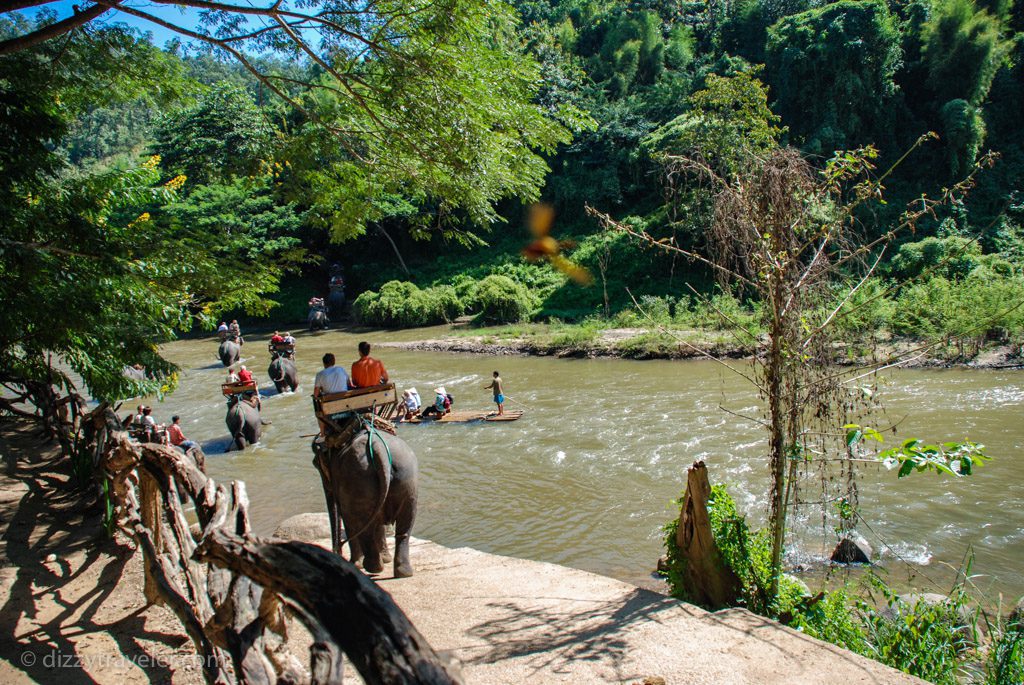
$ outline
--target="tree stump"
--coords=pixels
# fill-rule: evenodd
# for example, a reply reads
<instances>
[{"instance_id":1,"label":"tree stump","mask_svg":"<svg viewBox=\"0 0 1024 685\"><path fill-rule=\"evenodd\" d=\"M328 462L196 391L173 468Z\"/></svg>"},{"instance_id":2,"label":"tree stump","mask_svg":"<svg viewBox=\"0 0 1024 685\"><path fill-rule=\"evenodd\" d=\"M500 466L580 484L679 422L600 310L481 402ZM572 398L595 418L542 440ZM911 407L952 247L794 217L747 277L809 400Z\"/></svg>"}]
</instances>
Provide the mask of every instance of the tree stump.
<instances>
[{"instance_id":1,"label":"tree stump","mask_svg":"<svg viewBox=\"0 0 1024 685\"><path fill-rule=\"evenodd\" d=\"M742 584L737 576L723 561L714 539L707 507L711 489L704 461L697 461L687 472L687 487L681 508L675 540L679 555L683 563L683 578L690 601L710 609L737 606L741 595Z\"/></svg>"}]
</instances>

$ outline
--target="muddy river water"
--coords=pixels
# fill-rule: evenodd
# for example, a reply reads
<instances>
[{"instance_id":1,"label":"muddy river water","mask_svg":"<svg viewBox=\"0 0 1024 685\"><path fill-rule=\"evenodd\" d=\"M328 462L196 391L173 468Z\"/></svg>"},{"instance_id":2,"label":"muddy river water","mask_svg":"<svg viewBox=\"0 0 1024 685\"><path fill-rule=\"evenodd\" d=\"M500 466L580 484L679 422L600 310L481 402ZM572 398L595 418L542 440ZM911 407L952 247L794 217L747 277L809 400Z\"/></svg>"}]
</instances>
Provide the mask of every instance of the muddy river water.
<instances>
[{"instance_id":1,"label":"muddy river water","mask_svg":"<svg viewBox=\"0 0 1024 685\"><path fill-rule=\"evenodd\" d=\"M675 514L669 502L680 495L687 466L697 458L707 461L713 480L728 482L739 505L755 521L763 520L768 482L763 431L757 425L721 411L720 405L741 413L757 414L757 398L748 384L711 362L592 360L418 352L383 348L375 349L400 389L414 386L428 402L433 386L445 384L458 409L489 408L492 396L484 387L494 369L502 372L510 409L525 409L525 416L516 422L407 426L398 429L419 456L421 473L420 506L414 535L448 546L467 546L492 553L553 562L645 584L661 551L661 526ZM945 585L969 548L974 550L976 581L986 592L1020 596L1024 585L1024 371L954 370L900 370L889 374L880 394L890 420L900 421L900 437L983 441L993 460L971 478L951 479L923 473L902 480L879 466L862 467L859 486L865 534L896 581L936 590ZM281 520L295 513L325 510L319 477L312 465L309 434L317 431L309 396L322 353L332 350L347 367L361 338L374 343L437 337L441 330L353 333L337 331L298 335L298 365L302 385L296 393L277 395L267 380L266 338L251 337L242 352L266 392L262 416L271 421L259 445L242 452L224 452L228 441L220 385L225 376L212 339L178 341L166 347L167 355L183 367L179 389L153 408L159 422L180 413L185 434L205 446L210 474L218 480L242 479L248 484L256 532L269 534ZM816 569L835 536L810 519L792 542L792 559Z\"/></svg>"}]
</instances>

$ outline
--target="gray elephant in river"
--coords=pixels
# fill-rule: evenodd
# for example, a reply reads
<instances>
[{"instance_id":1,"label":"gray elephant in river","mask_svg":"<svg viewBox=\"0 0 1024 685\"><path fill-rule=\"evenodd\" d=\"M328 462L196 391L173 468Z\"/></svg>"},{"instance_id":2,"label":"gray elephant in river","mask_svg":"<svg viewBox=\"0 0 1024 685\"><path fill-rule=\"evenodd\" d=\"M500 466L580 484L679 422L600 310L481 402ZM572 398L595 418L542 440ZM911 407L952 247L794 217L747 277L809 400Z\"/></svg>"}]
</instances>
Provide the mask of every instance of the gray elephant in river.
<instances>
[{"instance_id":1,"label":"gray elephant in river","mask_svg":"<svg viewBox=\"0 0 1024 685\"><path fill-rule=\"evenodd\" d=\"M254 444L260 439L262 424L259 408L254 404L255 400L237 399L229 405L225 421L232 438L232 443L229 449L236 447L240 450L244 449L247 445Z\"/></svg>"},{"instance_id":2,"label":"gray elephant in river","mask_svg":"<svg viewBox=\"0 0 1024 685\"><path fill-rule=\"evenodd\" d=\"M329 314L335 317L335 320L339 320L343 315L346 301L344 287L331 287L328 299L328 308Z\"/></svg>"},{"instance_id":3,"label":"gray elephant in river","mask_svg":"<svg viewBox=\"0 0 1024 685\"><path fill-rule=\"evenodd\" d=\"M314 462L321 475L332 533L332 549L340 555L342 546L341 525L349 544L352 564L363 560L363 568L370 573L381 573L387 552L385 525L395 524L394 577L408 577L414 575L409 556L409 540L416 513L418 477L418 464L416 456L410 446L400 438L378 430L368 431L359 417L346 418L341 433L328 433L327 438L313 442Z\"/></svg>"},{"instance_id":4,"label":"gray elephant in river","mask_svg":"<svg viewBox=\"0 0 1024 685\"><path fill-rule=\"evenodd\" d=\"M278 392L295 391L299 384L296 366L293 360L289 358L281 356L277 356L272 361L268 369L268 374L271 380L273 381Z\"/></svg>"},{"instance_id":5,"label":"gray elephant in river","mask_svg":"<svg viewBox=\"0 0 1024 685\"><path fill-rule=\"evenodd\" d=\"M321 307L316 307L309 310L308 319L309 329L312 330L328 329L328 317L325 308Z\"/></svg>"},{"instance_id":6,"label":"gray elephant in river","mask_svg":"<svg viewBox=\"0 0 1024 685\"><path fill-rule=\"evenodd\" d=\"M240 345L232 339L228 339L221 343L218 350L218 355L225 367L231 366L239 360L240 356Z\"/></svg>"}]
</instances>

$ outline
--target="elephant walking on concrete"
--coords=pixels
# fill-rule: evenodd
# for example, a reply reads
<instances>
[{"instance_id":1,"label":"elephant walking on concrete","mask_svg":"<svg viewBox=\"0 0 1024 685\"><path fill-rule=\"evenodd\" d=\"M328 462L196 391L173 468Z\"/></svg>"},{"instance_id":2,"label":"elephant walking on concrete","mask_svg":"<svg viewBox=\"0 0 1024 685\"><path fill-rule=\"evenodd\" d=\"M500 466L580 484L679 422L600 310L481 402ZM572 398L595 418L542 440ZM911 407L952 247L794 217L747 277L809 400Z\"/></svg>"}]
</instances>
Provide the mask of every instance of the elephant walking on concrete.
<instances>
[{"instance_id":1,"label":"elephant walking on concrete","mask_svg":"<svg viewBox=\"0 0 1024 685\"><path fill-rule=\"evenodd\" d=\"M257 398L247 399L240 399L236 398L229 406L225 421L232 438L232 443L230 449L235 447L240 450L244 450L247 445L254 444L260 440L262 425Z\"/></svg>"},{"instance_id":2,"label":"elephant walking on concrete","mask_svg":"<svg viewBox=\"0 0 1024 685\"><path fill-rule=\"evenodd\" d=\"M228 367L236 363L240 357L240 345L233 339L228 339L221 343L218 350L218 355L222 362L223 366Z\"/></svg>"},{"instance_id":3,"label":"elephant walking on concrete","mask_svg":"<svg viewBox=\"0 0 1024 685\"><path fill-rule=\"evenodd\" d=\"M278 392L290 391L294 392L299 385L297 371L294 361L289 358L281 356L277 356L272 361L268 369L268 375L275 385Z\"/></svg>"},{"instance_id":4,"label":"elephant walking on concrete","mask_svg":"<svg viewBox=\"0 0 1024 685\"><path fill-rule=\"evenodd\" d=\"M338 425L340 432L329 432L325 438L314 440L314 463L321 475L332 533L332 546L335 553L341 554L343 524L353 564L363 560L363 567L369 574L383 571L382 553L387 554L385 525L395 524L394 577L408 577L414 575L409 556L409 540L416 513L418 477L418 462L413 450L401 438L366 426L362 418L354 414Z\"/></svg>"}]
</instances>

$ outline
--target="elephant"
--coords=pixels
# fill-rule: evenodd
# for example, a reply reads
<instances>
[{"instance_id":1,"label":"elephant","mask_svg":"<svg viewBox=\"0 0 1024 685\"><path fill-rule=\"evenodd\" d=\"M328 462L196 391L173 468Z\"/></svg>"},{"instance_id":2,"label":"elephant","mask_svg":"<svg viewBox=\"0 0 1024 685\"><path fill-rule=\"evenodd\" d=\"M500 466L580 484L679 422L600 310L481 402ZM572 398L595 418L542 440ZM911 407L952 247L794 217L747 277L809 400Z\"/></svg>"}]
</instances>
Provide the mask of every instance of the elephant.
<instances>
[{"instance_id":1,"label":"elephant","mask_svg":"<svg viewBox=\"0 0 1024 685\"><path fill-rule=\"evenodd\" d=\"M240 357L240 346L232 338L221 343L219 347L218 354L224 366L227 367L236 363Z\"/></svg>"},{"instance_id":2,"label":"elephant","mask_svg":"<svg viewBox=\"0 0 1024 685\"><path fill-rule=\"evenodd\" d=\"M298 378L296 366L292 359L282 356L277 356L272 360L268 369L268 375L274 383L276 388L279 393L287 391L295 391L298 386Z\"/></svg>"},{"instance_id":3,"label":"elephant","mask_svg":"<svg viewBox=\"0 0 1024 685\"><path fill-rule=\"evenodd\" d=\"M369 429L357 414L345 419L340 433L331 433L313 442L314 462L321 476L331 526L333 551L340 555L343 542L341 535L342 524L349 545L352 564L363 561L363 568L369 573L381 573L387 553L385 526L393 523L395 527L394 574L396 578L413 576L413 568L409 559L409 539L416 514L418 475L418 462L415 454L409 445L399 437L374 429Z\"/></svg>"},{"instance_id":4,"label":"elephant","mask_svg":"<svg viewBox=\"0 0 1024 685\"><path fill-rule=\"evenodd\" d=\"M261 435L262 423L258 407L250 399L235 399L229 406L225 421L232 437L232 446L242 451L248 444L254 444L259 440Z\"/></svg>"},{"instance_id":5,"label":"elephant","mask_svg":"<svg viewBox=\"0 0 1024 685\"><path fill-rule=\"evenodd\" d=\"M326 310L321 307L317 307L310 310L308 316L309 329L311 330L328 329L328 319Z\"/></svg>"},{"instance_id":6,"label":"elephant","mask_svg":"<svg viewBox=\"0 0 1024 685\"><path fill-rule=\"evenodd\" d=\"M331 287L328 299L328 308L330 315L334 316L337 321L342 317L346 301L343 287Z\"/></svg>"}]
</instances>

